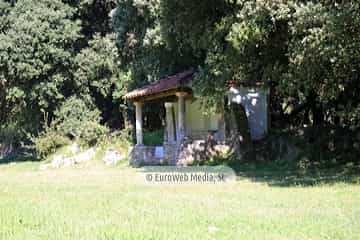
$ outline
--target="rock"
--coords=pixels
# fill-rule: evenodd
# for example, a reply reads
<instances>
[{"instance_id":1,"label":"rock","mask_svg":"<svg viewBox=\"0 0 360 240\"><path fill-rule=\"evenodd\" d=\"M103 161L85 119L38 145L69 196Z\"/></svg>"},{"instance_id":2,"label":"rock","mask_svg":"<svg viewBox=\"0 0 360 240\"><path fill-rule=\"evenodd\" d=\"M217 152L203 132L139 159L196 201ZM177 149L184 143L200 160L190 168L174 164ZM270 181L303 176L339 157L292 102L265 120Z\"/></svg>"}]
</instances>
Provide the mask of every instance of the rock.
<instances>
[{"instance_id":1,"label":"rock","mask_svg":"<svg viewBox=\"0 0 360 240\"><path fill-rule=\"evenodd\" d=\"M77 154L75 153L79 152L80 148L78 144L74 143L74 144L70 146L70 150L72 154Z\"/></svg>"},{"instance_id":2,"label":"rock","mask_svg":"<svg viewBox=\"0 0 360 240\"><path fill-rule=\"evenodd\" d=\"M88 161L94 158L96 154L96 152L94 148L92 148L83 153L77 155L73 157L73 160L75 164L83 162Z\"/></svg>"},{"instance_id":3,"label":"rock","mask_svg":"<svg viewBox=\"0 0 360 240\"><path fill-rule=\"evenodd\" d=\"M51 164L41 164L40 166L40 170L45 170L49 168L50 166L51 168Z\"/></svg>"},{"instance_id":4,"label":"rock","mask_svg":"<svg viewBox=\"0 0 360 240\"><path fill-rule=\"evenodd\" d=\"M51 167L54 168L59 168L62 164L64 160L64 157L61 155L58 155L54 156L54 157L51 163Z\"/></svg>"},{"instance_id":5,"label":"rock","mask_svg":"<svg viewBox=\"0 0 360 240\"><path fill-rule=\"evenodd\" d=\"M124 158L124 155L119 152L114 150L108 149L107 151L106 149L105 155L103 159L103 160L107 166L111 165L115 165L116 164Z\"/></svg>"},{"instance_id":6,"label":"rock","mask_svg":"<svg viewBox=\"0 0 360 240\"><path fill-rule=\"evenodd\" d=\"M95 149L92 148L83 153L70 157L66 158L62 155L55 155L51 163L49 164L43 164L40 166L40 170L45 170L49 168L54 168L67 167L87 161L91 160L95 157L96 153ZM78 151L78 147L74 146L73 151Z\"/></svg>"},{"instance_id":7,"label":"rock","mask_svg":"<svg viewBox=\"0 0 360 240\"><path fill-rule=\"evenodd\" d=\"M63 162L63 166L66 167L67 167L71 166L75 164L75 159L73 158L64 158Z\"/></svg>"}]
</instances>

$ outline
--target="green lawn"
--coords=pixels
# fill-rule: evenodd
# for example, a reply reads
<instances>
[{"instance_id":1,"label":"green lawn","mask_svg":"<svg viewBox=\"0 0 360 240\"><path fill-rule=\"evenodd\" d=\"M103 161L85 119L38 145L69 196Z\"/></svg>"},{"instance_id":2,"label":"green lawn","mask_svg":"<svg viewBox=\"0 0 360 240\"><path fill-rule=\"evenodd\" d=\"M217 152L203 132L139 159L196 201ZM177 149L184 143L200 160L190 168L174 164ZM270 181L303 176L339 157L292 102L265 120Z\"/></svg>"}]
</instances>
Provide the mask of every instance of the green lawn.
<instances>
[{"instance_id":1,"label":"green lawn","mask_svg":"<svg viewBox=\"0 0 360 240\"><path fill-rule=\"evenodd\" d=\"M293 184L285 185L266 177L258 178L244 172L237 182L221 185L147 185L139 177L138 170L127 167L95 167L41 171L37 170L39 163L0 164L0 239L8 240L59 239L228 239L360 239L360 184L333 181L329 183L297 185ZM287 181L285 177L281 181Z\"/></svg>"}]
</instances>

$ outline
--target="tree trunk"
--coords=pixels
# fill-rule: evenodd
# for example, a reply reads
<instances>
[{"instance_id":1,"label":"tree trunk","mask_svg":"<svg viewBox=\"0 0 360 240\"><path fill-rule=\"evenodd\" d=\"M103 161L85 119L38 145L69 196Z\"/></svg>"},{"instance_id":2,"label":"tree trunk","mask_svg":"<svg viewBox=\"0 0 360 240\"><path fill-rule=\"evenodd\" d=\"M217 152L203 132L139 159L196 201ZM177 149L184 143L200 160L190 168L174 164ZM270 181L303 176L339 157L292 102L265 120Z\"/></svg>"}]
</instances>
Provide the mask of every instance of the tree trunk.
<instances>
[{"instance_id":1,"label":"tree trunk","mask_svg":"<svg viewBox=\"0 0 360 240\"><path fill-rule=\"evenodd\" d=\"M127 129L134 129L134 125L133 122L135 122L131 120L131 113L129 109L124 109L123 111L122 109L122 113L124 122L124 128Z\"/></svg>"},{"instance_id":2,"label":"tree trunk","mask_svg":"<svg viewBox=\"0 0 360 240\"><path fill-rule=\"evenodd\" d=\"M250 150L251 146L251 140L250 131L245 109L241 104L232 103L228 112L227 116L227 120L228 124L225 124L230 127L229 131L231 136L230 143L235 152L238 156L239 159L243 159L245 154Z\"/></svg>"}]
</instances>

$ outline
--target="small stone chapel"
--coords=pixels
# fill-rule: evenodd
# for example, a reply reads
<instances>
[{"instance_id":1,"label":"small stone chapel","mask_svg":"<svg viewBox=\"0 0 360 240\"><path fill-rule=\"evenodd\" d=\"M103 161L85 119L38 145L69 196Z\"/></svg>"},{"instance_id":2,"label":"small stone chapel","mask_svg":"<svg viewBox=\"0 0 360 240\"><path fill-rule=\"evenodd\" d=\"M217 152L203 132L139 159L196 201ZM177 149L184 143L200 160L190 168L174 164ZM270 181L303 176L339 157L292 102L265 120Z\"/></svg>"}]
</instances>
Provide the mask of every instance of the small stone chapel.
<instances>
[{"instance_id":1,"label":"small stone chapel","mask_svg":"<svg viewBox=\"0 0 360 240\"><path fill-rule=\"evenodd\" d=\"M231 132L230 126L226 126L225 115L224 110L211 114L204 114L201 109L200 98L193 93L192 88L192 83L195 71L189 70L168 77L153 83L134 90L125 95L125 100L135 105L136 119L136 139L137 143L130 154L130 164L158 165L160 164L177 165L186 165L190 164L194 161L200 161L213 155L221 154L229 150L228 138L227 134ZM246 114L251 140L260 140L267 134L269 124L268 109L269 88L264 86L237 86L231 85L225 98L228 105L233 104L237 104L243 108ZM146 102L155 101L162 102L166 110L165 136L163 146L144 146L143 137L143 115L142 108ZM209 151L209 139L211 139L211 147Z\"/></svg>"}]
</instances>

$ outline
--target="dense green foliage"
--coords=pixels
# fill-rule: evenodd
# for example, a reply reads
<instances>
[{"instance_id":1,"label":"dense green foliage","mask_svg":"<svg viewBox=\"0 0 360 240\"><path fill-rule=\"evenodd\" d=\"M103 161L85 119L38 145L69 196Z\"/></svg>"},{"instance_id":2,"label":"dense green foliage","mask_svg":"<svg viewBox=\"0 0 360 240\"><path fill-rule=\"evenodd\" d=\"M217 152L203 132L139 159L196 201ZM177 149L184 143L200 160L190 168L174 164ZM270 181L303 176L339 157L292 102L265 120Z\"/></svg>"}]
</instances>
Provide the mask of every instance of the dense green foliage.
<instances>
[{"instance_id":1,"label":"dense green foliage","mask_svg":"<svg viewBox=\"0 0 360 240\"><path fill-rule=\"evenodd\" d=\"M359 100L357 94L359 75L359 50L360 36L357 30L360 23L360 5L355 1L285 1L248 0L234 1L217 0L183 1L160 0L156 1L142 1L120 0L114 20L115 29L118 34L118 45L124 53L123 58L128 60L132 67L135 85L141 79L157 79L166 73L191 67L197 68L198 72L195 84L198 93L206 97L208 106L213 106L222 101L224 93L227 89L227 81L232 80L240 84L252 84L259 82L271 85L273 94L272 111L289 118L292 125L303 123L321 124L326 123L358 127ZM165 61L171 55L172 61ZM148 60L154 58L158 61Z\"/></svg>"},{"instance_id":2,"label":"dense green foliage","mask_svg":"<svg viewBox=\"0 0 360 240\"><path fill-rule=\"evenodd\" d=\"M1 114L5 121L9 119L30 130L39 128L38 124L45 119L41 119L42 113L48 112L52 113L55 109L68 94L65 89L71 89L73 84L71 77L72 60L75 54L73 48L80 36L80 29L79 22L73 20L74 10L59 1L42 0L37 2L25 1L18 1L16 5L8 12L7 19L8 23L2 30L0 34L0 79L2 79L2 91L6 91L2 104L2 109L5 109L5 114Z\"/></svg>"},{"instance_id":3,"label":"dense green foliage","mask_svg":"<svg viewBox=\"0 0 360 240\"><path fill-rule=\"evenodd\" d=\"M1 1L0 8L1 15L0 44L0 76L1 90L0 99L1 121L2 125L13 124L26 131L36 133L54 119L54 114L66 99L75 95L98 107L107 122L114 108L113 103L113 94L117 88L119 75L118 66L117 50L112 39L111 35L105 35L110 28L100 30L102 25L109 24L110 19L108 15L111 8L95 23L85 21L89 16L88 10L94 11L89 1L71 2L71 6L59 0L53 1L48 0L34 1L19 0L12 6L5 1ZM93 29L86 28L87 25L91 25ZM98 29L100 33L95 33Z\"/></svg>"},{"instance_id":4,"label":"dense green foliage","mask_svg":"<svg viewBox=\"0 0 360 240\"><path fill-rule=\"evenodd\" d=\"M60 108L55 114L56 120L51 123L54 127L64 135L71 135L75 137L79 136L82 130L83 124L86 122L100 122L100 113L94 106L92 107L88 104L81 100L76 98L69 98Z\"/></svg>"},{"instance_id":5,"label":"dense green foliage","mask_svg":"<svg viewBox=\"0 0 360 240\"><path fill-rule=\"evenodd\" d=\"M22 142L28 143L32 138L36 149L40 156L46 155L68 142L69 136L80 139L83 144L92 145L97 143L109 129L99 124L106 124L112 127L122 127L121 120L122 116L119 107L126 85L121 82L128 82L128 73L122 73L120 67L120 61L114 39L111 33L110 12L115 6L115 1L90 1L86 0L72 1L51 0L31 1L24 0L14 1L0 0L0 7L0 121L0 135L5 143L18 145Z\"/></svg>"},{"instance_id":6,"label":"dense green foliage","mask_svg":"<svg viewBox=\"0 0 360 240\"><path fill-rule=\"evenodd\" d=\"M100 113L91 102L87 103L79 98L71 97L63 103L60 107L54 114L55 120L51 122L50 126L47 126L43 132L38 136L33 138L33 142L35 143L35 149L39 156L44 157L54 152L59 147L66 145L70 139L76 139L80 144L88 146L93 146L100 142L109 133L109 129L107 127L100 124L101 118Z\"/></svg>"},{"instance_id":7,"label":"dense green foliage","mask_svg":"<svg viewBox=\"0 0 360 240\"><path fill-rule=\"evenodd\" d=\"M86 111L66 112L66 105L74 99L81 101L91 110L99 113L98 118L91 120L89 124L101 124L113 128L124 128L130 110L121 98L126 91L168 75L191 68L197 70L194 86L197 93L202 96L209 111L222 102L230 80L238 85L250 85L258 83L270 86L271 90L270 112L273 116L273 126L290 127L331 125L356 131L360 123L359 75L360 69L360 4L356 1L331 1L327 0L311 1L297 0L281 1L259 0L184 0L180 1L166 0L20 0L14 1L0 0L0 136L9 135L8 140L17 141L29 133L37 135L49 126L56 126L63 136L71 132L80 137L80 132L76 133L77 125L64 120L64 115L85 114L77 119L85 124ZM149 114L146 122L160 123L159 117ZM145 115L150 112L145 108Z\"/></svg>"},{"instance_id":8,"label":"dense green foliage","mask_svg":"<svg viewBox=\"0 0 360 240\"><path fill-rule=\"evenodd\" d=\"M66 145L70 143L69 139L67 137L60 134L52 128L46 128L40 135L35 138L32 139L34 146L35 151L38 157L42 159L51 154L56 152L57 149Z\"/></svg>"}]
</instances>

